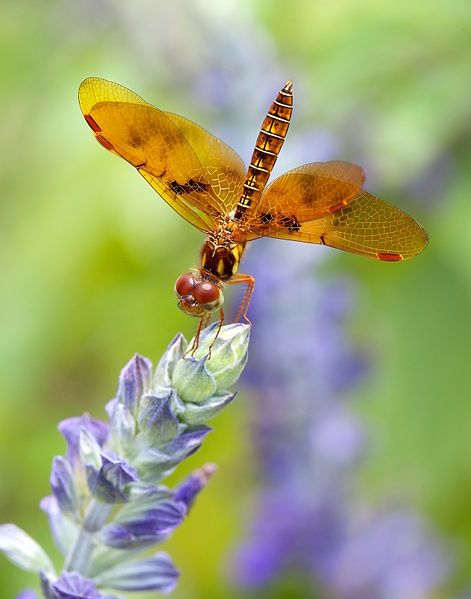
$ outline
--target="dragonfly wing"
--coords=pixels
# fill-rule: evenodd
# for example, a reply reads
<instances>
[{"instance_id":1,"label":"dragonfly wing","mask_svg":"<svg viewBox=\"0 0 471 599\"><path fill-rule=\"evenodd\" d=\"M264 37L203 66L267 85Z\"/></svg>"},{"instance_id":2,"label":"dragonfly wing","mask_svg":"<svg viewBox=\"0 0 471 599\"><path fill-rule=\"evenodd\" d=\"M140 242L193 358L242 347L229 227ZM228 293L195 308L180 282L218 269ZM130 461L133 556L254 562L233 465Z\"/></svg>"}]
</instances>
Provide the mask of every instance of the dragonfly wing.
<instances>
[{"instance_id":1,"label":"dragonfly wing","mask_svg":"<svg viewBox=\"0 0 471 599\"><path fill-rule=\"evenodd\" d=\"M163 112L149 104L133 92L122 86L99 78L89 78L82 83L79 92L79 102L85 118L100 143L107 149L122 157L135 167L166 201L187 220L203 231L210 231L222 215L231 211L238 198L237 194L242 188L245 176L245 170L242 161L231 148L194 123L177 115Z\"/></svg>"},{"instance_id":2,"label":"dragonfly wing","mask_svg":"<svg viewBox=\"0 0 471 599\"><path fill-rule=\"evenodd\" d=\"M425 248L428 240L425 230L411 217L399 209L361 189L365 175L361 168L349 163L334 161L325 163L315 163L295 169L278 178L268 187L255 211L251 216L250 230L254 237L262 235L311 243L318 243L377 259L392 261L413 257Z\"/></svg>"},{"instance_id":3,"label":"dragonfly wing","mask_svg":"<svg viewBox=\"0 0 471 599\"><path fill-rule=\"evenodd\" d=\"M359 167L350 163L338 161L331 161L323 163L312 163L301 166L282 175L269 185L256 205L251 206L244 221L244 225L250 230L283 228L287 218L291 215L296 216L297 222L305 222L319 217L340 204L345 205L358 194L364 181L364 171Z\"/></svg>"}]
</instances>

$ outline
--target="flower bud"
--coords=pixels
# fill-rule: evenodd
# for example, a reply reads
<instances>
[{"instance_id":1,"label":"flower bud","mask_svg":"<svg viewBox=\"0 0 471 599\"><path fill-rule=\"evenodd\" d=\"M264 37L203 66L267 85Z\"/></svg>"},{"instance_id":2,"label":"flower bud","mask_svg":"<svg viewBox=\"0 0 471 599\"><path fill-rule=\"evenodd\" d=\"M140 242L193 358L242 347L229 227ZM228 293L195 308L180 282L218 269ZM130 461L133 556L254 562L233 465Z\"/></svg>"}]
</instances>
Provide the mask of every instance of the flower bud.
<instances>
[{"instance_id":1,"label":"flower bud","mask_svg":"<svg viewBox=\"0 0 471 599\"><path fill-rule=\"evenodd\" d=\"M87 468L91 468L96 471L98 471L102 465L101 454L101 447L95 438L87 429L82 427L79 436L79 450L81 463Z\"/></svg>"},{"instance_id":2,"label":"flower bud","mask_svg":"<svg viewBox=\"0 0 471 599\"><path fill-rule=\"evenodd\" d=\"M182 501L188 510L192 505L196 497L199 493L207 484L216 471L217 468L215 464L205 464L203 467L193 472L184 480L182 484L177 487L174 497L174 501Z\"/></svg>"},{"instance_id":3,"label":"flower bud","mask_svg":"<svg viewBox=\"0 0 471 599\"><path fill-rule=\"evenodd\" d=\"M109 425L102 421L92 418L87 414L82 415L84 416L69 418L60 422L58 427L60 432L66 440L68 447L67 454L67 458L74 469L76 468L80 460L80 454L79 445L80 433L82 429L87 430L96 441L100 447L104 445L108 437L109 431Z\"/></svg>"},{"instance_id":4,"label":"flower bud","mask_svg":"<svg viewBox=\"0 0 471 599\"><path fill-rule=\"evenodd\" d=\"M41 546L27 534L23 530L12 524L0 525L0 551L13 563L24 570L35 573L42 571L52 574L54 572L52 564L49 558Z\"/></svg>"},{"instance_id":5,"label":"flower bud","mask_svg":"<svg viewBox=\"0 0 471 599\"><path fill-rule=\"evenodd\" d=\"M127 464L124 459L116 458L103 454L101 455L102 464L98 471L91 467L87 468L87 479L89 488L92 495L96 498L105 503L119 503L127 501L127 486L138 479L135 469Z\"/></svg>"},{"instance_id":6,"label":"flower bud","mask_svg":"<svg viewBox=\"0 0 471 599\"><path fill-rule=\"evenodd\" d=\"M52 491L62 511L76 514L78 510L78 498L72 470L69 463L66 458L59 456L54 458L50 478L50 483Z\"/></svg>"},{"instance_id":7,"label":"flower bud","mask_svg":"<svg viewBox=\"0 0 471 599\"><path fill-rule=\"evenodd\" d=\"M169 557L164 553L159 553L146 559L133 561L116 566L105 571L96 577L96 581L99 586L125 591L135 592L152 590L167 593L171 592L174 588L178 579L179 574Z\"/></svg>"},{"instance_id":8,"label":"flower bud","mask_svg":"<svg viewBox=\"0 0 471 599\"><path fill-rule=\"evenodd\" d=\"M214 376L208 370L206 366L207 356L202 359L198 360L192 357L186 357L179 360L176 365L173 374L173 379L172 384L177 391L178 395L183 402L191 402L196 404L205 401L215 393L217 389L217 384Z\"/></svg>"},{"instance_id":9,"label":"flower bud","mask_svg":"<svg viewBox=\"0 0 471 599\"><path fill-rule=\"evenodd\" d=\"M42 589L45 597L48 599L74 599L78 598L89 599L107 599L99 592L94 583L77 572L70 572L64 571L58 579L54 581L51 577L41 576ZM113 599L108 595L108 599Z\"/></svg>"},{"instance_id":10,"label":"flower bud","mask_svg":"<svg viewBox=\"0 0 471 599\"><path fill-rule=\"evenodd\" d=\"M136 353L121 372L117 395L119 403L123 404L133 413L138 402L144 393L150 390L152 375L152 365L150 361Z\"/></svg>"},{"instance_id":11,"label":"flower bud","mask_svg":"<svg viewBox=\"0 0 471 599\"><path fill-rule=\"evenodd\" d=\"M156 387L171 387L172 383L173 371L176 364L183 356L187 345L186 341L183 335L179 332L169 345L159 362L156 369L154 379L154 383Z\"/></svg>"},{"instance_id":12,"label":"flower bud","mask_svg":"<svg viewBox=\"0 0 471 599\"><path fill-rule=\"evenodd\" d=\"M188 428L181 433L175 438L158 449L150 447L142 451L133 462L138 471L141 480L148 483L154 483L159 480L185 458L194 453L200 446L205 436L212 430L206 426L196 426L198 427Z\"/></svg>"},{"instance_id":13,"label":"flower bud","mask_svg":"<svg viewBox=\"0 0 471 599\"><path fill-rule=\"evenodd\" d=\"M116 402L112 410L111 419L111 423L112 445L117 453L126 453L128 452L136 434L136 422L132 413L125 404Z\"/></svg>"},{"instance_id":14,"label":"flower bud","mask_svg":"<svg viewBox=\"0 0 471 599\"><path fill-rule=\"evenodd\" d=\"M208 355L210 350L210 356L205 365L208 372L213 375L215 381L218 389L226 389L237 381L244 368L247 361L247 356L250 332L250 326L245 324L233 324L222 327L217 335L218 323L215 323L202 332L199 346L195 353L195 359Z\"/></svg>"},{"instance_id":15,"label":"flower bud","mask_svg":"<svg viewBox=\"0 0 471 599\"><path fill-rule=\"evenodd\" d=\"M175 438L179 433L181 426L174 412L174 402L175 390L171 389L167 395L162 397L151 395L145 395L140 403L138 415L138 424L140 431L140 435L145 437L149 445L159 447Z\"/></svg>"},{"instance_id":16,"label":"flower bud","mask_svg":"<svg viewBox=\"0 0 471 599\"><path fill-rule=\"evenodd\" d=\"M180 419L187 424L194 426L205 423L212 418L218 413L234 399L236 395L235 393L224 392L218 393L205 401L198 404L190 402L183 403L184 407L184 410L180 416Z\"/></svg>"},{"instance_id":17,"label":"flower bud","mask_svg":"<svg viewBox=\"0 0 471 599\"><path fill-rule=\"evenodd\" d=\"M186 513L186 507L180 502L166 500L158 503L152 508L134 518L126 520L119 516L110 524L104 527L100 534L100 539L104 544L114 548L122 549L143 548L150 546L167 538L176 527L181 524Z\"/></svg>"}]
</instances>

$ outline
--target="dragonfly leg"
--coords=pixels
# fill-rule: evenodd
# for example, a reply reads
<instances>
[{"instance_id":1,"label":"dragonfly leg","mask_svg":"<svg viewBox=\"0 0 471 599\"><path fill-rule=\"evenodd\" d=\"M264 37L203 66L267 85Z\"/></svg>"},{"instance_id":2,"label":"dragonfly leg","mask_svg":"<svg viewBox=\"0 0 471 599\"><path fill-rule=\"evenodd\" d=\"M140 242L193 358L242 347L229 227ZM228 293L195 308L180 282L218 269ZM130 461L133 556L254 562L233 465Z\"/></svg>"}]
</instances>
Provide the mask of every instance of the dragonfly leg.
<instances>
[{"instance_id":1,"label":"dragonfly leg","mask_svg":"<svg viewBox=\"0 0 471 599\"><path fill-rule=\"evenodd\" d=\"M247 316L247 312L254 289L255 281L254 277L250 275L240 273L233 276L227 283L228 285L245 284L246 288L242 299L236 314L236 323L242 319L246 321L250 325L252 324Z\"/></svg>"},{"instance_id":2,"label":"dragonfly leg","mask_svg":"<svg viewBox=\"0 0 471 599\"><path fill-rule=\"evenodd\" d=\"M216 341L218 337L224 322L224 313L222 307L219 311L219 325L216 332L214 339L209 347L208 354L208 359L212 358L211 357L211 352L212 348Z\"/></svg>"},{"instance_id":3,"label":"dragonfly leg","mask_svg":"<svg viewBox=\"0 0 471 599\"><path fill-rule=\"evenodd\" d=\"M193 339L192 347L187 351L193 356L195 352L199 345L201 331L208 326L212 316L211 314L206 314L200 318L200 319L196 333Z\"/></svg>"}]
</instances>

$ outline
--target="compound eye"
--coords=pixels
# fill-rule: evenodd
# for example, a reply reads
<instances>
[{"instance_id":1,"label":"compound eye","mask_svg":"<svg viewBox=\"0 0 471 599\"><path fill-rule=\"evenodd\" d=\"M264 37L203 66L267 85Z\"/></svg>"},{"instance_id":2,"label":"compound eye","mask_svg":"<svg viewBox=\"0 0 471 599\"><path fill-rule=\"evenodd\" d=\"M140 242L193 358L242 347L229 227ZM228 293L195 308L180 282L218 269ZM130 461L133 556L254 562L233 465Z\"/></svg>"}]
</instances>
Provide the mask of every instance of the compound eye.
<instances>
[{"instance_id":1,"label":"compound eye","mask_svg":"<svg viewBox=\"0 0 471 599\"><path fill-rule=\"evenodd\" d=\"M217 286L212 283L208 282L202 282L195 284L193 290L193 296L196 301L200 304L210 304L218 300L220 296L220 290Z\"/></svg>"},{"instance_id":2,"label":"compound eye","mask_svg":"<svg viewBox=\"0 0 471 599\"><path fill-rule=\"evenodd\" d=\"M195 281L192 275L187 273L178 277L175 284L175 291L178 296L182 297L188 295L193 289L195 285Z\"/></svg>"}]
</instances>

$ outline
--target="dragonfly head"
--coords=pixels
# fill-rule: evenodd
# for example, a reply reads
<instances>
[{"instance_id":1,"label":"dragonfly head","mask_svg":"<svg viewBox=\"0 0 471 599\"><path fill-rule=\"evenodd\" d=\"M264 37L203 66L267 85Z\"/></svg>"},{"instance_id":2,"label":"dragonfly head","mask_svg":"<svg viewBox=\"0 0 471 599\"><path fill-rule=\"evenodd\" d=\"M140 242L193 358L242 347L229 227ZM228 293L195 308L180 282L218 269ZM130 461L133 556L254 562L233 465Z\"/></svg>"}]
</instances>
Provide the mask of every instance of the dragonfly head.
<instances>
[{"instance_id":1,"label":"dragonfly head","mask_svg":"<svg viewBox=\"0 0 471 599\"><path fill-rule=\"evenodd\" d=\"M201 317L219 310L222 306L224 302L224 297L221 288L216 283L204 278L199 273L189 272L179 276L176 281L174 289L178 302L178 307L187 314L197 317Z\"/></svg>"}]
</instances>

